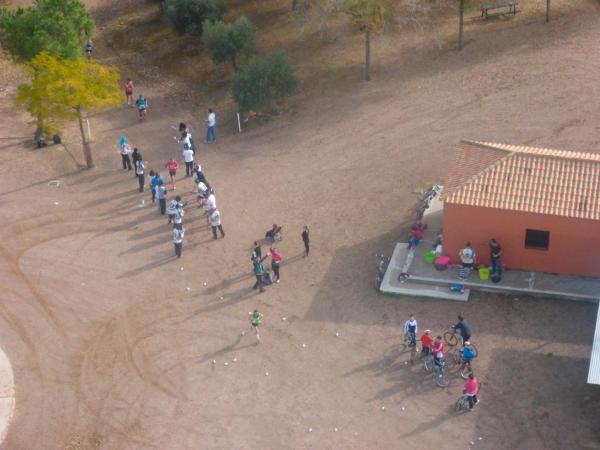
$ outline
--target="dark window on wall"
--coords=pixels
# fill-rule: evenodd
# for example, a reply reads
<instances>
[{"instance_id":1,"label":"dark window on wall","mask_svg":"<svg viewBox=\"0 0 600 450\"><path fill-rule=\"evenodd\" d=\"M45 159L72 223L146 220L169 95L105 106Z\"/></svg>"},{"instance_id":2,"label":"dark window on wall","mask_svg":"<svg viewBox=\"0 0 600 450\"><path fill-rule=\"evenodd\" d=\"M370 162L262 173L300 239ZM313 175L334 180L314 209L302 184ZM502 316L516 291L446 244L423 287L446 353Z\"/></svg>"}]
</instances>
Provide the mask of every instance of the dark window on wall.
<instances>
[{"instance_id":1,"label":"dark window on wall","mask_svg":"<svg viewBox=\"0 0 600 450\"><path fill-rule=\"evenodd\" d=\"M525 248L544 250L548 250L549 246L550 232L548 231L530 229L526 229L525 240Z\"/></svg>"}]
</instances>

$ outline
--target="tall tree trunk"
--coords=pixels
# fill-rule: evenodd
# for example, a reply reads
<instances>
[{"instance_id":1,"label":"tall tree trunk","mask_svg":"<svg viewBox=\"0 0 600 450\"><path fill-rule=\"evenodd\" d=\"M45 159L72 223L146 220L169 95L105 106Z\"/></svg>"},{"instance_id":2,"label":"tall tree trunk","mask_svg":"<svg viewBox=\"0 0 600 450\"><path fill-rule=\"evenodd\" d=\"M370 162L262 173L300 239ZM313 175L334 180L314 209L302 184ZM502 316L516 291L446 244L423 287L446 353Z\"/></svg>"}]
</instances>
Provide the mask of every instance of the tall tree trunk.
<instances>
[{"instance_id":1,"label":"tall tree trunk","mask_svg":"<svg viewBox=\"0 0 600 450\"><path fill-rule=\"evenodd\" d=\"M87 168L90 169L95 167L93 160L91 148L90 143L86 136L84 128L82 116L80 106L76 110L82 139L83 143L83 149Z\"/></svg>"},{"instance_id":2,"label":"tall tree trunk","mask_svg":"<svg viewBox=\"0 0 600 450\"><path fill-rule=\"evenodd\" d=\"M546 22L549 22L550 18L550 0L547 0L546 3L547 8L546 9Z\"/></svg>"},{"instance_id":3,"label":"tall tree trunk","mask_svg":"<svg viewBox=\"0 0 600 450\"><path fill-rule=\"evenodd\" d=\"M459 36L458 51L462 50L464 45L463 41L464 19L464 0L459 0Z\"/></svg>"},{"instance_id":4,"label":"tall tree trunk","mask_svg":"<svg viewBox=\"0 0 600 450\"><path fill-rule=\"evenodd\" d=\"M371 61L370 60L370 30L367 29L365 32L365 80L368 81L371 79L370 70Z\"/></svg>"}]
</instances>

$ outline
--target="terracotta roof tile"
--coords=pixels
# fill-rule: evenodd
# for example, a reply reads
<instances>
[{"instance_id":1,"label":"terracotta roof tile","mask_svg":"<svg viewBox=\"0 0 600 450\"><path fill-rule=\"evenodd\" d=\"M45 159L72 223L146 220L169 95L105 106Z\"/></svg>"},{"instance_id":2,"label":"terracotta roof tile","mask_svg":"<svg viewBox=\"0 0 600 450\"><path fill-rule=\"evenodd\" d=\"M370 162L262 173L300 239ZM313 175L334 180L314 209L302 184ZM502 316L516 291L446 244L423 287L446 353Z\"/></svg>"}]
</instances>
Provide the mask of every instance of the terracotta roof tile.
<instances>
[{"instance_id":1,"label":"terracotta roof tile","mask_svg":"<svg viewBox=\"0 0 600 450\"><path fill-rule=\"evenodd\" d=\"M459 148L457 160L450 174L460 174L448 180L444 189L444 200L448 203L468 205L587 219L600 220L600 154L577 152L482 142L462 141ZM485 161L487 167L474 174Z\"/></svg>"}]
</instances>

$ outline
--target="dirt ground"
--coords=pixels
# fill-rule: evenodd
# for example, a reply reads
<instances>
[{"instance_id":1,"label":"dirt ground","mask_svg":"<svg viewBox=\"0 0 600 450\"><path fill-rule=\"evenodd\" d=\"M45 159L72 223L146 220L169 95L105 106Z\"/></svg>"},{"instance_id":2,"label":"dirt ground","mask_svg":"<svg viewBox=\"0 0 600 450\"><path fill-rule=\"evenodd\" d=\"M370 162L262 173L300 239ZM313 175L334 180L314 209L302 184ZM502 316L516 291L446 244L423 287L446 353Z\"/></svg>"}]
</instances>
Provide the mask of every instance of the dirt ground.
<instances>
[{"instance_id":1,"label":"dirt ground","mask_svg":"<svg viewBox=\"0 0 600 450\"><path fill-rule=\"evenodd\" d=\"M467 304L414 298L383 297L374 290L375 253L391 253L394 242L403 239L418 192L444 177L453 147L461 137L587 151L600 150L599 68L600 12L597 1L553 1L554 20L546 25L538 11L484 25L470 25L466 50L459 54L447 48L417 52L424 35L407 38L374 66L374 81L366 84L352 77L359 66L349 66L341 84L310 91L291 112L241 135L221 126L217 146L200 145L199 158L216 192L227 238L213 241L200 211L188 208L183 258L174 260L170 228L150 203L150 193L139 194L133 174L122 171L116 143L124 131L153 167L162 168L169 155L179 155L170 126L187 119L198 142L202 136L206 100L195 106L177 103L148 77L140 82L151 99L148 120L139 124L135 112L126 108L91 117L97 169L79 171L82 156L75 129L65 133L66 145L34 150L27 141L32 132L26 115L10 106L17 72L3 71L0 111L0 221L5 235L0 244L1 315L0 344L13 363L17 395L16 410L3 449L320 449L600 449L600 389L585 384L597 305L588 303L475 294ZM407 356L394 354L405 319L414 312L421 326L441 334L461 311L471 324L480 355L475 365L483 385L481 405L471 414L456 415L451 408L463 385L455 375L449 388L438 389L418 365L405 364ZM274 222L284 225L282 281L262 294L252 290L250 246ZM254 307L264 314L261 345L255 345L252 336L240 336ZM311 226L312 254L303 259L300 235L303 224ZM98 56L119 65L120 56L105 50L100 35ZM177 193L192 200L190 180L180 180Z\"/></svg>"}]
</instances>

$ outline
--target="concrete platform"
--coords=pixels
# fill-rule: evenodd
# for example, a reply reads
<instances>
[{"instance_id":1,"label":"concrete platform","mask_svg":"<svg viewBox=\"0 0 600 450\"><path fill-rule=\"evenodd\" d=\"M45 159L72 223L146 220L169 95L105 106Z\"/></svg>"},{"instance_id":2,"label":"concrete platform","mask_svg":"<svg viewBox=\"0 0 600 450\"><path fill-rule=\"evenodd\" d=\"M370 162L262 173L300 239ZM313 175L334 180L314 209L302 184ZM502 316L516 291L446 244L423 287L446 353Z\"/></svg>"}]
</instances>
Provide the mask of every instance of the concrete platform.
<instances>
[{"instance_id":1,"label":"concrete platform","mask_svg":"<svg viewBox=\"0 0 600 450\"><path fill-rule=\"evenodd\" d=\"M423 220L428 226L424 239L414 251L408 252L408 244L398 243L381 287L382 292L407 295L418 295L457 300L449 290L448 286L457 283L462 283L472 290L477 290L517 295L518 294L598 302L600 299L600 278L573 276L513 270L504 270L501 282L496 283L480 280L475 270L468 279L462 281L458 276L459 266L452 267L445 271L437 271L432 265L425 262L424 254L432 249L437 235L442 229L442 219L443 205L438 196L432 201L429 209L425 212ZM396 280L401 271L409 276L404 283ZM458 255L449 255L454 259L458 259ZM463 301L468 300L468 291L466 297Z\"/></svg>"}]
</instances>

